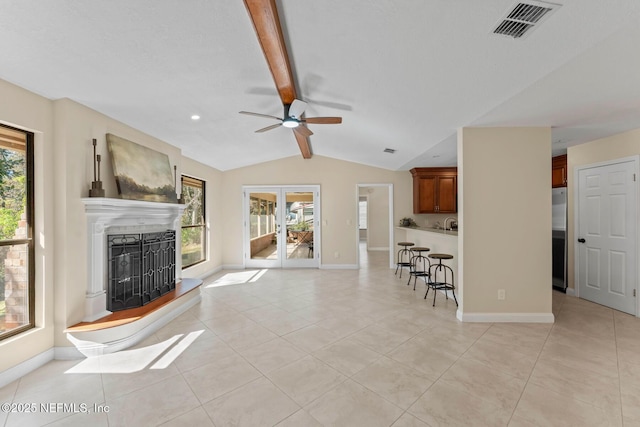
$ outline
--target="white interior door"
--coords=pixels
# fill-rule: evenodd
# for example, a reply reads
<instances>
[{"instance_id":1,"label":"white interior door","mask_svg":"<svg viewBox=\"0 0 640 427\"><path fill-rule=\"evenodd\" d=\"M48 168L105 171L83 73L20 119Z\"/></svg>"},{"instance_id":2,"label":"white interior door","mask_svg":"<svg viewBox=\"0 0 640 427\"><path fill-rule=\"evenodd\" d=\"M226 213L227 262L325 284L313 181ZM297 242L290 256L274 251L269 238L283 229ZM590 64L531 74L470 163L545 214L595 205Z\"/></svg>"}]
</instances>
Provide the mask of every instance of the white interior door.
<instances>
[{"instance_id":1,"label":"white interior door","mask_svg":"<svg viewBox=\"0 0 640 427\"><path fill-rule=\"evenodd\" d=\"M270 187L244 187L244 206L245 236L244 240L245 266L255 268L279 268L318 267L320 250L320 207L319 186L274 186Z\"/></svg>"},{"instance_id":2,"label":"white interior door","mask_svg":"<svg viewBox=\"0 0 640 427\"><path fill-rule=\"evenodd\" d=\"M622 161L591 167L579 168L578 173L577 206L578 220L576 237L577 269L577 277L580 297L630 314L636 314L635 292L637 285L637 191L635 176L638 166L637 159L628 159Z\"/></svg>"}]
</instances>

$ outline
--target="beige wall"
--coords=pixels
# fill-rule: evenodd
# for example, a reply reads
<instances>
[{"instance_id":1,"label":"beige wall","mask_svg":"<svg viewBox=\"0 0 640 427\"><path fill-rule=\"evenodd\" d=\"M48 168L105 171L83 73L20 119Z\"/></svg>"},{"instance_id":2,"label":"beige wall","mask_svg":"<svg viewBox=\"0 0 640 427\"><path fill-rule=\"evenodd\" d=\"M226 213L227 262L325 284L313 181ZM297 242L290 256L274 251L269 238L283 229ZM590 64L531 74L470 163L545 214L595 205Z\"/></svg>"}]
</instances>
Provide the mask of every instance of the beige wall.
<instances>
[{"instance_id":1,"label":"beige wall","mask_svg":"<svg viewBox=\"0 0 640 427\"><path fill-rule=\"evenodd\" d=\"M575 254L574 250L575 234L574 212L575 184L575 167L580 166L613 160L640 154L640 129L630 131L568 148L567 158L568 166L568 222L567 227L568 253L568 286L575 290L575 263L574 258Z\"/></svg>"},{"instance_id":2,"label":"beige wall","mask_svg":"<svg viewBox=\"0 0 640 427\"><path fill-rule=\"evenodd\" d=\"M54 257L54 233L53 214L54 198L53 159L55 151L53 144L53 118L51 101L20 88L0 79L0 122L35 133L35 200L36 204L35 217L36 276L35 280L36 294L36 328L27 332L0 342L0 372L18 364L52 348L54 335L53 312L54 303L53 280L56 265Z\"/></svg>"},{"instance_id":3,"label":"beige wall","mask_svg":"<svg viewBox=\"0 0 640 427\"><path fill-rule=\"evenodd\" d=\"M549 128L464 128L459 131L458 138L459 249L460 280L463 305L460 310L463 314L486 313L526 313L551 314L552 279L551 264L551 132ZM506 290L506 300L498 301L497 295L499 289Z\"/></svg>"},{"instance_id":4,"label":"beige wall","mask_svg":"<svg viewBox=\"0 0 640 427\"><path fill-rule=\"evenodd\" d=\"M368 216L367 233L368 247L375 249L389 248L389 189L385 186L371 186L369 187L360 187L360 195L367 196L368 204Z\"/></svg>"},{"instance_id":5,"label":"beige wall","mask_svg":"<svg viewBox=\"0 0 640 427\"><path fill-rule=\"evenodd\" d=\"M321 262L325 265L339 265L352 266L356 264L357 256L357 234L358 220L357 216L358 184L375 183L394 183L394 214L396 218L410 215L412 200L412 184L410 172L404 171L396 172L316 155L306 161L296 154L296 156L223 172L223 192L224 208L223 219L225 226L222 231L224 252L223 257L223 265L237 267L243 264L243 243L239 237L242 233L243 216L242 207L242 185L321 185L321 217L323 222L322 231L322 247ZM336 252L340 255L335 257Z\"/></svg>"}]
</instances>

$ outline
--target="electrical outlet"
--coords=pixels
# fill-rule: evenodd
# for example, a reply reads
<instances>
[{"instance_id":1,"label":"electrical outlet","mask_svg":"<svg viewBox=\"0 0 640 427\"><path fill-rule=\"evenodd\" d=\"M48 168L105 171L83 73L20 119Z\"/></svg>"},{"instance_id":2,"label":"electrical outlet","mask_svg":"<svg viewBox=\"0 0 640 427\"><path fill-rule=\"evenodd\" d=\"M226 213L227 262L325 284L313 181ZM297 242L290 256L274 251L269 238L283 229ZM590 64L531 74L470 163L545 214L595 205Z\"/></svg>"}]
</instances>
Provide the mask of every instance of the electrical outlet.
<instances>
[{"instance_id":1,"label":"electrical outlet","mask_svg":"<svg viewBox=\"0 0 640 427\"><path fill-rule=\"evenodd\" d=\"M334 251L334 258L338 259L340 257L340 253L336 251L335 253Z\"/></svg>"},{"instance_id":2,"label":"electrical outlet","mask_svg":"<svg viewBox=\"0 0 640 427\"><path fill-rule=\"evenodd\" d=\"M505 300L506 298L506 291L503 289L499 289L498 292L498 300Z\"/></svg>"}]
</instances>

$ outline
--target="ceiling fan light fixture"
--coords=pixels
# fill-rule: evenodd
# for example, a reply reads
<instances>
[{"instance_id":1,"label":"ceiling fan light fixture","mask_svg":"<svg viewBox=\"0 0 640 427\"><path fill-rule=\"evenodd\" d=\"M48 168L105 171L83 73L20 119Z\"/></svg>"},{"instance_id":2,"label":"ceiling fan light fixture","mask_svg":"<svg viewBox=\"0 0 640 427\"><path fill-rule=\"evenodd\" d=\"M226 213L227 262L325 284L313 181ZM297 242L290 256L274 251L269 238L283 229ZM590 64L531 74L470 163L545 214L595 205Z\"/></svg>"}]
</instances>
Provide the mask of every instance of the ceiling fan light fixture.
<instances>
[{"instance_id":1,"label":"ceiling fan light fixture","mask_svg":"<svg viewBox=\"0 0 640 427\"><path fill-rule=\"evenodd\" d=\"M299 126L299 121L293 118L289 118L291 117L284 119L282 123L283 126L289 128L295 128Z\"/></svg>"}]
</instances>

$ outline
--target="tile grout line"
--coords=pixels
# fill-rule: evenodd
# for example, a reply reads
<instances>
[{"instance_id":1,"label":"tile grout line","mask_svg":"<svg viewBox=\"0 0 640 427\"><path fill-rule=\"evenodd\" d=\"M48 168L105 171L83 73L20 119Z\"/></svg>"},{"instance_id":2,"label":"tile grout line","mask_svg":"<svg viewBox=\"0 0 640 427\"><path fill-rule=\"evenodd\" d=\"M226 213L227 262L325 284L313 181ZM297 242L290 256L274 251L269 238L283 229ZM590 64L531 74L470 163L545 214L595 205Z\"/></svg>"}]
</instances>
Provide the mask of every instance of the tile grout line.
<instances>
[{"instance_id":1,"label":"tile grout line","mask_svg":"<svg viewBox=\"0 0 640 427\"><path fill-rule=\"evenodd\" d=\"M618 349L617 329L616 326L615 312L612 310L613 317L614 337L616 353L616 364L618 376L618 384L620 399L620 411L622 426L625 424L624 419L624 413L622 401L623 399L622 388L622 384L620 368L620 357Z\"/></svg>"},{"instance_id":2,"label":"tile grout line","mask_svg":"<svg viewBox=\"0 0 640 427\"><path fill-rule=\"evenodd\" d=\"M370 389L364 385L353 379L353 375L354 376L366 367L359 370L351 375L346 375L342 372L317 357L313 354L315 351L319 351L327 348L334 345L339 342L351 337L362 330L372 325L376 325L379 321L385 319L383 318L359 329L354 331L349 334L323 346L316 350L312 352L307 352L303 349L299 349L305 352L307 356L311 356L319 362L325 365L329 368L334 370L345 377L343 381L331 388L326 391L311 401L305 406L307 406L344 384L348 380L350 380L364 388L370 391L380 398L381 398L396 407L400 409L402 412L392 423L394 423L408 411L400 407L394 403L390 401L373 390ZM267 379L271 384L279 390L301 408L298 410L303 410L316 421L321 422L306 411L304 406L300 406L296 401L283 390L279 387L264 373L263 373L249 361L245 359L246 362L248 363L261 373L263 377ZM386 354L382 354L372 349L361 343L359 344L378 354L379 356L375 361L368 365L369 366L379 360L383 357L386 357ZM317 324L323 320L319 320L316 322L311 324L297 330L303 329L309 326L316 326L328 331L331 332L331 331L327 329L317 325ZM298 348L295 344L288 340L282 335L279 335L278 337L285 340L296 348ZM412 336L397 346L399 346L403 344L423 331L423 329ZM294 415L297 411L283 419L278 422L281 422L290 417ZM293 361L285 366L295 363L301 359L297 359L296 361ZM390 315L389 317L395 318L396 315ZM288 333L292 333L296 331L292 331ZM408 366L398 362L404 366ZM240 353L240 356L244 358ZM385 328L381 326L384 330ZM396 346L394 349L398 347Z\"/></svg>"},{"instance_id":3,"label":"tile grout line","mask_svg":"<svg viewBox=\"0 0 640 427\"><path fill-rule=\"evenodd\" d=\"M554 321L554 323L548 332L544 342L538 353L535 361L527 379L518 398L507 423L508 426L513 418L524 393L535 370L545 346L546 346L548 340L551 333L556 326ZM563 304L559 310L558 313L559 315L564 305L564 300Z\"/></svg>"},{"instance_id":4,"label":"tile grout line","mask_svg":"<svg viewBox=\"0 0 640 427\"><path fill-rule=\"evenodd\" d=\"M469 347L457 357L455 361L444 371L438 377L418 398L413 401L413 402L405 412L408 412L412 416L424 422L428 425L430 424L416 415L415 415L408 410L429 391L449 370L477 343L496 323L492 323L481 335L477 337ZM402 362L397 362L400 363L404 365Z\"/></svg>"}]
</instances>

